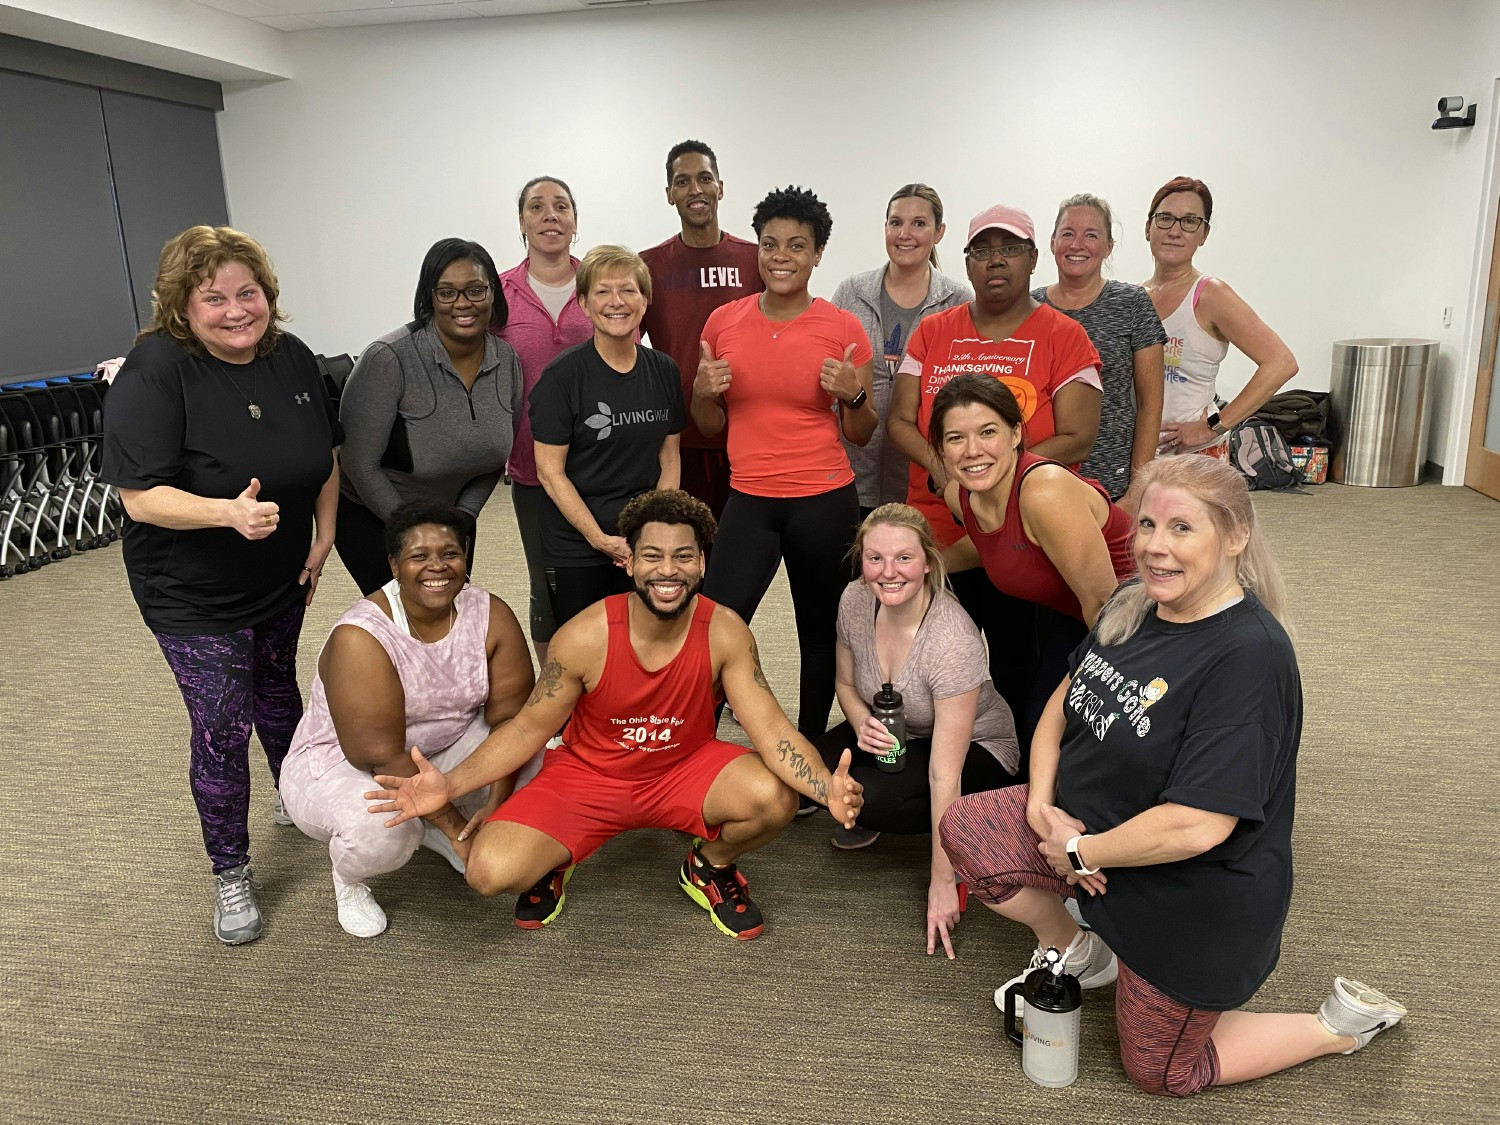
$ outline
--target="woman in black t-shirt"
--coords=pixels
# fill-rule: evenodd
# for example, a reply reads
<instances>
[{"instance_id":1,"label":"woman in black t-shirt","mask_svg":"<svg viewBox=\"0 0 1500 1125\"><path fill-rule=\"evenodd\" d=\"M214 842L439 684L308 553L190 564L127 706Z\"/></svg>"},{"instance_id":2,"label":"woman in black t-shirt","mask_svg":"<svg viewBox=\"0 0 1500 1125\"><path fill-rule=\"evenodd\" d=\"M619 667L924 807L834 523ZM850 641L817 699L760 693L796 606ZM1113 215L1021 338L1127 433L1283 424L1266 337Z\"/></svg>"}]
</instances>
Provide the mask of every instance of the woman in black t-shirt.
<instances>
[{"instance_id":1,"label":"woman in black t-shirt","mask_svg":"<svg viewBox=\"0 0 1500 1125\"><path fill-rule=\"evenodd\" d=\"M275 779L303 709L296 678L296 651L302 620L333 542L339 478L333 451L343 437L312 355L303 342L279 329L278 284L264 250L253 238L227 227L196 226L169 241L163 249L153 295L153 316L112 385L105 412L102 479L118 487L128 516L123 537L124 560L135 599L177 680L191 719L190 783L216 880L215 937L230 945L260 937L262 923L249 862L249 736L253 724Z\"/></svg>"},{"instance_id":2,"label":"woman in black t-shirt","mask_svg":"<svg viewBox=\"0 0 1500 1125\"><path fill-rule=\"evenodd\" d=\"M1179 1096L1267 1075L1325 1054L1352 1053L1407 1014L1403 1005L1358 982L1339 977L1317 1015L1240 1011L1276 966L1292 888L1291 841L1303 697L1293 646L1282 624L1284 593L1278 569L1257 527L1245 481L1232 467L1208 457L1155 460L1137 473L1138 525L1134 548L1139 576L1111 599L1048 705L1032 746L1030 785L959 798L940 823L941 841L960 877L996 912L1031 927L1038 942L1033 968L1047 946L1067 951L1067 968L1086 989L1118 981L1116 1007L1122 1058L1129 1077L1147 1092ZM1063 904L1080 887L1083 932Z\"/></svg>"},{"instance_id":3,"label":"woman in black t-shirt","mask_svg":"<svg viewBox=\"0 0 1500 1125\"><path fill-rule=\"evenodd\" d=\"M677 489L680 475L679 435L687 423L677 366L668 354L637 344L639 326L651 297L651 277L640 257L622 246L602 245L588 252L577 271L577 299L594 326L593 338L562 353L547 366L528 400L538 474L549 501L542 514L542 547L553 580L553 609L559 625L605 596L632 589L624 567L631 551L616 529L619 512L635 495L654 489Z\"/></svg>"}]
</instances>

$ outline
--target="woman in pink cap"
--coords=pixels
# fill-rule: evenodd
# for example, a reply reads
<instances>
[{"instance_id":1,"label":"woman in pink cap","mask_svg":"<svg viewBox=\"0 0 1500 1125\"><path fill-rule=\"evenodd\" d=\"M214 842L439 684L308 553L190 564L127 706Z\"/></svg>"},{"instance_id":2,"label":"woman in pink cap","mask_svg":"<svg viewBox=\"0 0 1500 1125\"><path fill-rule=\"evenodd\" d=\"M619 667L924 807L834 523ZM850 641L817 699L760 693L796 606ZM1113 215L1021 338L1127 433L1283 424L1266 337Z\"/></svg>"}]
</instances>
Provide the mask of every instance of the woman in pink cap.
<instances>
[{"instance_id":1,"label":"woman in pink cap","mask_svg":"<svg viewBox=\"0 0 1500 1125\"><path fill-rule=\"evenodd\" d=\"M1102 388L1099 357L1084 328L1067 315L1031 297L1031 279L1038 260L1033 221L1023 210L999 204L979 213L970 222L964 251L974 300L924 319L913 333L895 382L888 424L889 439L911 459L907 502L928 517L939 544L947 548L965 535L941 499L947 471L927 440L934 396L948 380L959 374L984 374L1005 383L1021 408L1025 447L1035 455L1076 469L1091 453L1099 425ZM1037 638L1050 632L1049 622L1036 622L1037 607L999 594L978 570L953 575L955 593L988 638L993 682L1017 716L1023 716L1039 658Z\"/></svg>"}]
</instances>

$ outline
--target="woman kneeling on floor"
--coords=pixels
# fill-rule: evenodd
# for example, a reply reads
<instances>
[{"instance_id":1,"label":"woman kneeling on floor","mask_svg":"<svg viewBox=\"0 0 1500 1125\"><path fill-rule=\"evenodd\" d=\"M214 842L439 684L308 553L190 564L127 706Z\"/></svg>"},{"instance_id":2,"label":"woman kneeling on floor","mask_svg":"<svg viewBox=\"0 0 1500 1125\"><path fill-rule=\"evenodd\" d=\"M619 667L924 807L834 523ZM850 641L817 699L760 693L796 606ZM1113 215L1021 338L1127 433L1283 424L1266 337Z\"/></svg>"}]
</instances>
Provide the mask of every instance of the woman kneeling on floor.
<instances>
[{"instance_id":1,"label":"woman kneeling on floor","mask_svg":"<svg viewBox=\"0 0 1500 1125\"><path fill-rule=\"evenodd\" d=\"M846 720L814 743L834 769L845 746L856 745L869 756L859 755L850 772L865 788L866 804L854 829L836 826L830 843L843 850L866 847L884 831L911 834L930 832L959 794L1015 784L1019 753L1012 714L989 678L982 635L945 584L944 565L925 516L909 505L892 503L877 508L860 524L853 551L862 576L845 588L839 605L835 690ZM948 957L954 957L950 934L961 913L953 870L934 833L927 916L927 953L934 953L939 938ZM896 739L872 714L872 700L887 682L902 696L907 738L901 771L885 772L875 759L888 754Z\"/></svg>"},{"instance_id":2,"label":"woman kneeling on floor","mask_svg":"<svg viewBox=\"0 0 1500 1125\"><path fill-rule=\"evenodd\" d=\"M310 702L283 767L281 790L286 811L304 834L328 843L339 923L351 935L370 938L384 931L388 921L365 881L403 866L421 845L435 850L462 874L467 844L454 844L473 811L487 805L485 789L468 796L461 811L451 805L426 819L390 829L369 813L364 793L373 787L373 773L409 776L416 772L409 749L417 745L439 768L452 769L517 712L535 685L530 655L515 615L501 599L468 582L466 533L471 519L456 508L417 502L399 507L386 522L387 549L394 578L341 616L320 656ZM510 793L515 777L498 782L492 800Z\"/></svg>"},{"instance_id":3,"label":"woman kneeling on floor","mask_svg":"<svg viewBox=\"0 0 1500 1125\"><path fill-rule=\"evenodd\" d=\"M1039 947L1066 950L1068 969L1086 989L1117 979L1116 1016L1125 1071L1146 1092L1181 1096L1270 1074L1322 1055L1354 1052L1406 1015L1405 1007L1361 983L1339 977L1317 1015L1241 1012L1277 964L1292 888L1291 844L1302 695L1296 656L1282 621L1284 592L1278 569L1257 527L1245 481L1231 466L1205 457L1155 460L1137 474L1138 516L1133 546L1139 578L1118 591L1070 662L1070 672L1048 703L1032 747L1030 785L960 798L940 823L941 842L958 874L994 911L1031 927ZM1094 932L1082 932L1063 904L1082 887L1081 915Z\"/></svg>"}]
</instances>

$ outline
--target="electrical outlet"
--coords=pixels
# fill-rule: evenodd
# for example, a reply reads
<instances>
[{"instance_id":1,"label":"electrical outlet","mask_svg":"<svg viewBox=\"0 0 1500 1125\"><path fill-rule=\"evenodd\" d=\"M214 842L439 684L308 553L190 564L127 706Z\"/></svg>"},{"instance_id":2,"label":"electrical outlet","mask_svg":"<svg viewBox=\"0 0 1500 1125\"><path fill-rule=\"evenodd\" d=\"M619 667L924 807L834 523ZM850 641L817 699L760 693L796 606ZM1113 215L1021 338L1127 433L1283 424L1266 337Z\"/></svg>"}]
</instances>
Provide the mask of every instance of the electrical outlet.
<instances>
[{"instance_id":1,"label":"electrical outlet","mask_svg":"<svg viewBox=\"0 0 1500 1125\"><path fill-rule=\"evenodd\" d=\"M1443 310L1442 323L1444 327L1451 327L1453 315L1453 306L1445 306Z\"/></svg>"}]
</instances>

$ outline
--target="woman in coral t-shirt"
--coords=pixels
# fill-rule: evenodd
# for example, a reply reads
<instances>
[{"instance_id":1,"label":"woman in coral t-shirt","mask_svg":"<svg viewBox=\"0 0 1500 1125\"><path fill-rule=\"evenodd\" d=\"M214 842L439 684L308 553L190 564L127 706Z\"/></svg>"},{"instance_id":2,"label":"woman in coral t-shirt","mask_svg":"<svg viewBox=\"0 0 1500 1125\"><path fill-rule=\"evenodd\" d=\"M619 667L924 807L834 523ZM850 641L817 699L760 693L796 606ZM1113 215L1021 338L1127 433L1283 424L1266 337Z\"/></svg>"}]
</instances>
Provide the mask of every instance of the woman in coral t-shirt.
<instances>
[{"instance_id":1,"label":"woman in coral t-shirt","mask_svg":"<svg viewBox=\"0 0 1500 1125\"><path fill-rule=\"evenodd\" d=\"M849 574L844 559L859 520L858 495L841 434L859 446L869 441L878 420L870 396L872 350L858 319L808 292L808 283L830 235L832 221L826 206L810 191L790 187L772 192L756 207L752 222L759 241L759 267L766 291L719 307L705 323L691 412L700 432L709 437L728 426L727 445L732 487L707 573L704 593L750 621L783 559L786 564L798 634L801 659L798 730L810 740L824 733L833 698L837 610Z\"/></svg>"}]
</instances>

